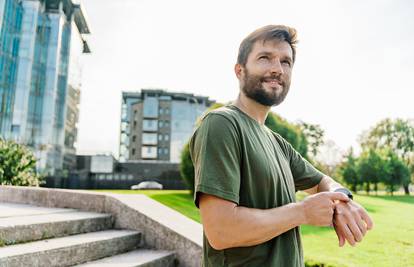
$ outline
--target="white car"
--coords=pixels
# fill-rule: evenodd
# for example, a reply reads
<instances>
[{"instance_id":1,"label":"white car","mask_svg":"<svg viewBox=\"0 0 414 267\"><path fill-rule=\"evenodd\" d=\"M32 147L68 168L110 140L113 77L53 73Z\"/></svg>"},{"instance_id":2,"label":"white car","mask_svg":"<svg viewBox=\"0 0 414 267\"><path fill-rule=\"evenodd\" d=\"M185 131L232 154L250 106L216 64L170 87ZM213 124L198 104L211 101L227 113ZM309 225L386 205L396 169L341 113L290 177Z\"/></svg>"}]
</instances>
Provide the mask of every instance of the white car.
<instances>
[{"instance_id":1,"label":"white car","mask_svg":"<svg viewBox=\"0 0 414 267\"><path fill-rule=\"evenodd\" d=\"M136 185L132 185L131 188L131 190L135 190L150 189L154 189L161 190L163 189L163 185L155 181L143 181Z\"/></svg>"}]
</instances>

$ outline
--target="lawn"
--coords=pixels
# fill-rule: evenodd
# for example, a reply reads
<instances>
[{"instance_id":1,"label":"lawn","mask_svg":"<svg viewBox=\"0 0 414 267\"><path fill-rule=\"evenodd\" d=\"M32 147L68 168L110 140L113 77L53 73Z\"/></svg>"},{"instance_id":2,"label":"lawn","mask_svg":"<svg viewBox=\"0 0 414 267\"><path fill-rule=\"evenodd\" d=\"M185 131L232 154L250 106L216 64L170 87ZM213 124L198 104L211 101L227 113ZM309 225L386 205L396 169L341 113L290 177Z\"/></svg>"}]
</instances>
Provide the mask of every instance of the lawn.
<instances>
[{"instance_id":1,"label":"lawn","mask_svg":"<svg viewBox=\"0 0 414 267\"><path fill-rule=\"evenodd\" d=\"M343 248L339 248L337 238L335 233L332 229L323 227L301 226L306 261L315 262L328 264L334 266L346 266L353 267L374 266L379 267L384 266L414 266L414 197L401 195L397 196L376 196L356 195L355 200L366 208L369 212L374 221L375 225L374 229L367 234L363 242L354 247L347 245ZM188 195L188 191L142 191L120 190L109 190L113 193L139 194L145 194L154 199L178 211L196 221L200 221L199 213L197 209L193 204L192 196ZM301 199L303 195L299 194L297 199Z\"/></svg>"}]
</instances>

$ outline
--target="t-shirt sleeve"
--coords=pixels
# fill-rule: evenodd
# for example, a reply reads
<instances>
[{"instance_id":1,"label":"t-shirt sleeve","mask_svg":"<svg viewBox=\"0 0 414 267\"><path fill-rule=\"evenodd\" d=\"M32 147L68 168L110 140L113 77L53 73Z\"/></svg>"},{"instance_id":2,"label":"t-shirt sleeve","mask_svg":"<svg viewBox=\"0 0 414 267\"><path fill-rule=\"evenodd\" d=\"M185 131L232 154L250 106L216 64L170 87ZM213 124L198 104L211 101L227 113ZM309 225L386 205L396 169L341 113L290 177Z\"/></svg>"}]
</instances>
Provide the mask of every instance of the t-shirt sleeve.
<instances>
[{"instance_id":1,"label":"t-shirt sleeve","mask_svg":"<svg viewBox=\"0 0 414 267\"><path fill-rule=\"evenodd\" d=\"M240 161L241 163L240 141L236 126L227 118L222 115L213 113L206 116L199 127L195 132L190 142L190 154L193 162L195 174L195 179L194 202L198 208L198 197L200 193L204 193L216 196L239 204L240 176Z\"/></svg>"},{"instance_id":2,"label":"t-shirt sleeve","mask_svg":"<svg viewBox=\"0 0 414 267\"><path fill-rule=\"evenodd\" d=\"M296 191L301 190L305 190L313 187L318 184L321 180L323 178L324 174L318 170L310 163L306 159L302 157L300 153L295 150L289 142L280 137L282 140L285 152L286 152L289 159L292 175L294 179L295 187Z\"/></svg>"}]
</instances>

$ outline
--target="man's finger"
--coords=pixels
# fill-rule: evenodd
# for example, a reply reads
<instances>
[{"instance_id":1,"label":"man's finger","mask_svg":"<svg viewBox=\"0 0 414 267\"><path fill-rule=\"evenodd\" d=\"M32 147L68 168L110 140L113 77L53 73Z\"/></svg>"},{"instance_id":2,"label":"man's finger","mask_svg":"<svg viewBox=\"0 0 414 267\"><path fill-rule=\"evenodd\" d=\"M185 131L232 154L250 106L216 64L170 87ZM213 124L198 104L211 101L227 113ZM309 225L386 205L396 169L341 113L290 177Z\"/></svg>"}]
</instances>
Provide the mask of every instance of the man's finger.
<instances>
[{"instance_id":1,"label":"man's finger","mask_svg":"<svg viewBox=\"0 0 414 267\"><path fill-rule=\"evenodd\" d=\"M360 216L359 218L355 218L357 219L355 220L363 236L365 236L366 232L367 232L367 228L366 224L362 219Z\"/></svg>"},{"instance_id":2,"label":"man's finger","mask_svg":"<svg viewBox=\"0 0 414 267\"><path fill-rule=\"evenodd\" d=\"M365 210L362 209L360 212L360 214L362 218L365 222L367 226L367 230L371 230L372 229L374 225L373 226L373 222L372 220Z\"/></svg>"},{"instance_id":3,"label":"man's finger","mask_svg":"<svg viewBox=\"0 0 414 267\"><path fill-rule=\"evenodd\" d=\"M363 237L363 236L358 226L352 218L348 223L348 226L352 233L355 241L358 242L362 241Z\"/></svg>"},{"instance_id":4,"label":"man's finger","mask_svg":"<svg viewBox=\"0 0 414 267\"><path fill-rule=\"evenodd\" d=\"M346 224L340 220L336 220L336 224L337 224L340 230L343 234L345 238L351 246L355 246L355 242L356 244L354 237L352 233Z\"/></svg>"},{"instance_id":5,"label":"man's finger","mask_svg":"<svg viewBox=\"0 0 414 267\"><path fill-rule=\"evenodd\" d=\"M328 193L330 198L332 199L330 200L336 201L334 200L339 200L347 202L350 200L348 196L343 193L339 192L330 192Z\"/></svg>"},{"instance_id":6,"label":"man's finger","mask_svg":"<svg viewBox=\"0 0 414 267\"><path fill-rule=\"evenodd\" d=\"M339 247L340 247L344 246L345 242L344 236L343 235L337 226L334 223L334 227L337 237L338 237Z\"/></svg>"}]
</instances>

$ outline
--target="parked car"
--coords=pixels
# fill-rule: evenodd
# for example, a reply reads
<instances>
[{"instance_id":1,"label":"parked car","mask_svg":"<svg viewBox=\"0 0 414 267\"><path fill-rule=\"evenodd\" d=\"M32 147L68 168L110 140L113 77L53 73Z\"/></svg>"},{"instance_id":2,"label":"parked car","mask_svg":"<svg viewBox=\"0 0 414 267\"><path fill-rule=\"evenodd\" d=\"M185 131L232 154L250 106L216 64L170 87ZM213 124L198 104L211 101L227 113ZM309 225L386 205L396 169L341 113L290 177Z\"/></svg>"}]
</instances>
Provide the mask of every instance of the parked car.
<instances>
[{"instance_id":1,"label":"parked car","mask_svg":"<svg viewBox=\"0 0 414 267\"><path fill-rule=\"evenodd\" d=\"M131 188L131 190L137 190L154 189L161 190L163 189L163 185L155 181L143 181L136 185L132 185Z\"/></svg>"}]
</instances>

